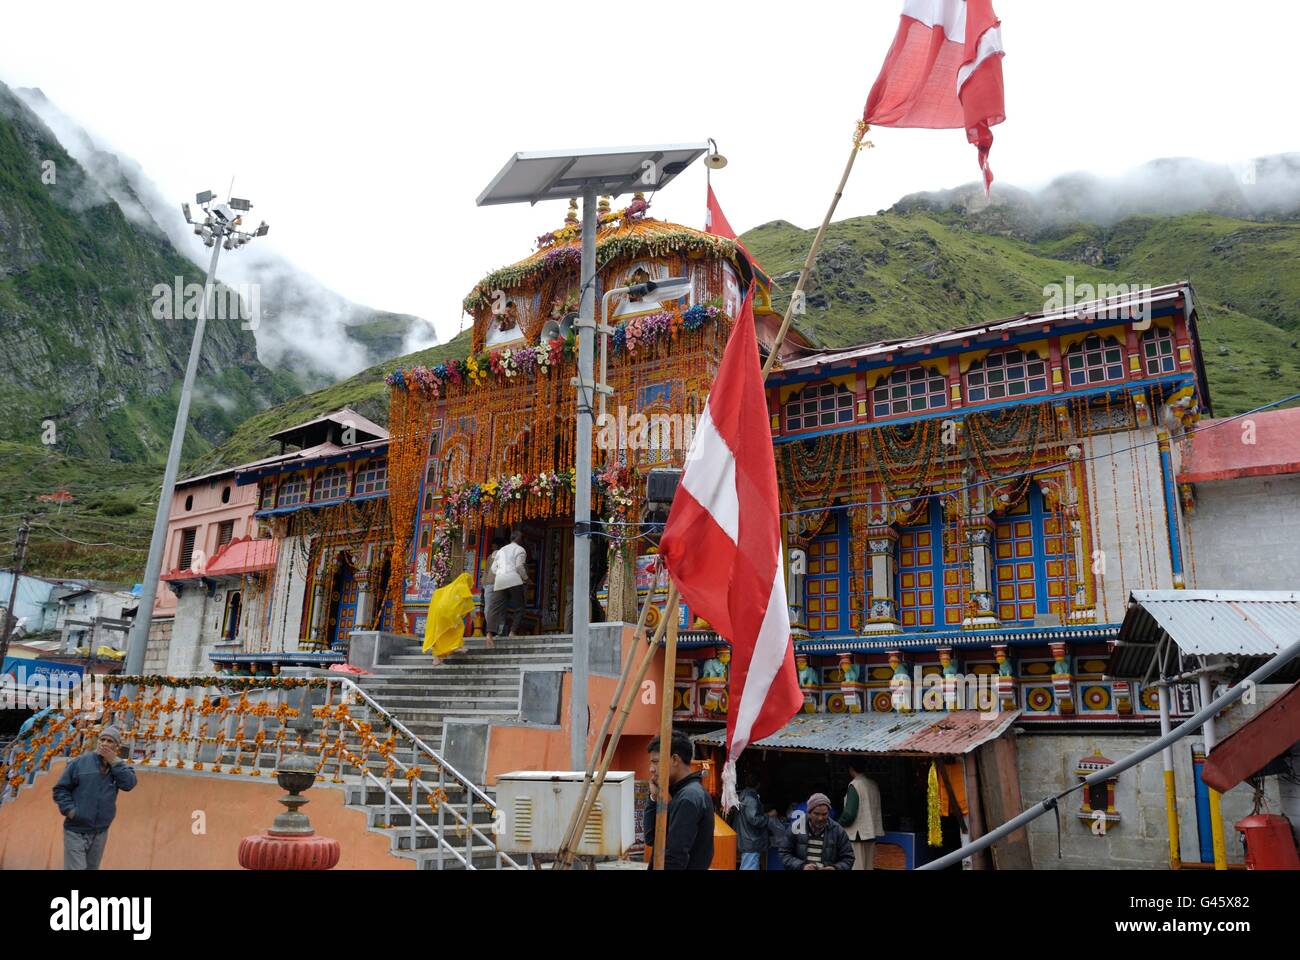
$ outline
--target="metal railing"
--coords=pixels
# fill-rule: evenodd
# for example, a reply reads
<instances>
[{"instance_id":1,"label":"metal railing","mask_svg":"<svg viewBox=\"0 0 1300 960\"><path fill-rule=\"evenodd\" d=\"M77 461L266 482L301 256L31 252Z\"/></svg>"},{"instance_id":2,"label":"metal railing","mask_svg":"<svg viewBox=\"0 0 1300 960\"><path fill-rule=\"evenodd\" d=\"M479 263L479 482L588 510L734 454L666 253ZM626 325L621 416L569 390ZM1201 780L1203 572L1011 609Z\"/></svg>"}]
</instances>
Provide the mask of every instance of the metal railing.
<instances>
[{"instance_id":1,"label":"metal railing","mask_svg":"<svg viewBox=\"0 0 1300 960\"><path fill-rule=\"evenodd\" d=\"M366 806L366 789L372 785L384 793L384 828L391 829L394 806L408 815L411 854L418 856L421 835L432 838L437 869L446 868L448 854L461 868L475 869L475 841L490 851L497 869L524 869L498 847L496 839L476 825L476 814L486 811L494 834L499 820L496 802L348 677L284 678L205 678L114 677L102 698L72 701L52 711L41 726L12 744L0 761L0 804L13 797L56 759L89 750L101 725L113 722L122 732L125 757L139 766L175 767L230 775L271 776L288 749L317 757L317 775L339 785L354 778ZM287 722L299 712L289 704L284 692L306 686L323 692L323 704L312 706L315 738L291 730ZM419 814L422 801L437 813L436 826ZM452 802L448 790L464 791L463 801ZM368 718L353 716L353 706L363 706ZM375 761L384 764L382 777L370 768ZM381 741L373 720L388 729ZM410 746L409 764L396 756ZM121 694L124 686L136 689L133 699ZM355 751L346 742L349 734L357 741Z\"/></svg>"}]
</instances>

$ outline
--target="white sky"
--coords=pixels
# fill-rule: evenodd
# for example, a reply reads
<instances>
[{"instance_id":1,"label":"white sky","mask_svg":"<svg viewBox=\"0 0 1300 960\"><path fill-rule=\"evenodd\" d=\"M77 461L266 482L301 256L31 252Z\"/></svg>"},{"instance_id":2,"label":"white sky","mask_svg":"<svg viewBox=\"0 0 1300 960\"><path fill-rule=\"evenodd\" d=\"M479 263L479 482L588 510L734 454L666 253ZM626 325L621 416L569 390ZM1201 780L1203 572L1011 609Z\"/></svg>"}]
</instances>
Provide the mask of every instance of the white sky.
<instances>
[{"instance_id":1,"label":"white sky","mask_svg":"<svg viewBox=\"0 0 1300 960\"><path fill-rule=\"evenodd\" d=\"M717 139L732 164L713 178L723 208L738 231L778 218L813 227L823 215L847 155L851 131L897 26L901 0L702 1L405 3L165 2L6 3L0 33L0 79L12 86L36 86L105 145L137 160L163 191L181 201L206 188L224 194L230 181L274 227L265 242L342 294L364 305L425 316L445 341L460 328L460 300L487 271L528 255L538 235L560 225L564 204L476 209L474 199L514 151ZM1205 0L996 0L1003 26L1008 122L996 128L991 163L999 181L1032 187L1073 169L1116 174L1158 156L1193 156L1227 163L1300 148L1294 38L1300 31L1300 4L1287 0L1249 4L1244 16ZM876 149L862 156L836 218L874 213L908 192L954 186L977 178L975 154L960 131L875 130ZM703 226L705 171L698 163L655 199L652 216Z\"/></svg>"}]
</instances>

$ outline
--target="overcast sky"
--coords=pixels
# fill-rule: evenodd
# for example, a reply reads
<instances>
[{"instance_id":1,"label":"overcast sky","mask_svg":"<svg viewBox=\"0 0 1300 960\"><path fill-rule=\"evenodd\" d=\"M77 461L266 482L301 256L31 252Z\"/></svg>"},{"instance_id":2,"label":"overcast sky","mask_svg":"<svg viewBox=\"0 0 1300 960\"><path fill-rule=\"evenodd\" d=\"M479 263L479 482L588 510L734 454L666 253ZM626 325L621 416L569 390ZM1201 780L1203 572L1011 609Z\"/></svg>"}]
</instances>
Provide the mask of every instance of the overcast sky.
<instances>
[{"instance_id":1,"label":"overcast sky","mask_svg":"<svg viewBox=\"0 0 1300 960\"><path fill-rule=\"evenodd\" d=\"M740 231L779 218L814 227L823 215L847 155L851 132L898 24L901 0L701 3L523 2L430 3L136 2L7 2L0 37L0 79L12 86L37 86L106 146L136 159L164 192L186 200L204 188L248 197L273 228L266 242L343 295L372 307L423 315L445 340L461 329L460 300L487 271L527 256L537 236L563 221L564 204L476 209L473 201L514 151L716 139L731 162L713 181L731 223ZM1111 175L1161 156L1193 156L1225 163L1300 148L1294 39L1300 31L1300 5L1291 0L1252 3L1243 17L1220 4L1182 0L1090 0L1086 3L996 0L1004 35L1007 122L996 128L991 163L999 181L1032 187L1073 169ZM975 154L960 131L877 130L848 187L838 217L872 214L908 192L954 186L977 178ZM702 226L705 170L699 163L655 199L652 216Z\"/></svg>"}]
</instances>

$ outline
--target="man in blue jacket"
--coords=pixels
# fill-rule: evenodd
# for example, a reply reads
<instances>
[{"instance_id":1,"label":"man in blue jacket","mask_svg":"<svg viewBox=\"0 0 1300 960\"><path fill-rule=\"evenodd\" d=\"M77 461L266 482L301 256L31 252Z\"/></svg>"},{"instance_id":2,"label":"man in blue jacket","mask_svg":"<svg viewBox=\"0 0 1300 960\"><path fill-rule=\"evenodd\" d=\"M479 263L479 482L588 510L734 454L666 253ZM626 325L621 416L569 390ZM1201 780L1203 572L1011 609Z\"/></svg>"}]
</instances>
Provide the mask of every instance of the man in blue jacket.
<instances>
[{"instance_id":1,"label":"man in blue jacket","mask_svg":"<svg viewBox=\"0 0 1300 960\"><path fill-rule=\"evenodd\" d=\"M106 844L108 830L116 814L117 790L131 791L138 780L132 767L120 758L121 736L117 728L109 725L100 732L96 748L68 762L53 792L54 799L64 818L64 870L98 870Z\"/></svg>"}]
</instances>

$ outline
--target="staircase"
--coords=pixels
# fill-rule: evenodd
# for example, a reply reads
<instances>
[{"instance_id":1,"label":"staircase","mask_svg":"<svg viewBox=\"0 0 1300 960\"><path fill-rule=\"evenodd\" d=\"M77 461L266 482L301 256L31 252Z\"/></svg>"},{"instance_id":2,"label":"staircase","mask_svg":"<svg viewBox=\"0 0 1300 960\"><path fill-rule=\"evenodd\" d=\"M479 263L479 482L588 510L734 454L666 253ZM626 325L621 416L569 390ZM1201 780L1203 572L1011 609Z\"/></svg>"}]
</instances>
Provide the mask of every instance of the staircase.
<instances>
[{"instance_id":1,"label":"staircase","mask_svg":"<svg viewBox=\"0 0 1300 960\"><path fill-rule=\"evenodd\" d=\"M568 635L497 639L495 649L487 650L484 638L467 638L463 649L440 664L419 650L419 643L413 639L407 649L391 654L384 665L372 668L374 675L358 678L358 686L424 744L443 754L443 727L446 719L511 722L519 720L519 698L524 668L569 666L571 662L572 640ZM392 804L384 789L372 782L345 785L347 805L366 814L369 829L389 836L392 855L416 861L418 869L458 869L462 866L444 850L440 865L437 839L421 831L412 836L410 815ZM469 855L476 869L491 869L495 864L495 851L477 838ZM428 772L428 757L407 746L398 750L397 759L425 767L424 781L436 786L436 776ZM452 779L445 781L446 804L464 811L467 790ZM490 836L492 824L490 812L481 802L474 807L474 825ZM465 856L463 830L458 838L452 818L446 816L447 838ZM433 825L439 817L423 795L415 813ZM373 757L366 764L378 779L384 778L384 761ZM357 747L357 735L348 732L344 738L351 748ZM495 789L477 784L488 797L495 799ZM395 780L393 788L406 798L406 787ZM379 717L365 718L379 730ZM473 772L460 771L472 779Z\"/></svg>"}]
</instances>

